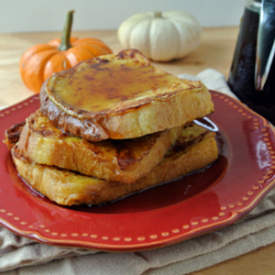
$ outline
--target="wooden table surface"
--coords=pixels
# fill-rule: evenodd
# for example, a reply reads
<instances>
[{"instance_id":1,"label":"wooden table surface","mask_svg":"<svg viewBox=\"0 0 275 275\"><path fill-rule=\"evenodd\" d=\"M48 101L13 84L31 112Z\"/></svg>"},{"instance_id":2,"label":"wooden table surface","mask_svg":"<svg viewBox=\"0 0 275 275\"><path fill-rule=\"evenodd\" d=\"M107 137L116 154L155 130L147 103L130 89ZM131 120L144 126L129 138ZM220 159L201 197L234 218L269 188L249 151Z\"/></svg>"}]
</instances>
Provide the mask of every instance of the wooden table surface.
<instances>
[{"instance_id":1,"label":"wooden table surface","mask_svg":"<svg viewBox=\"0 0 275 275\"><path fill-rule=\"evenodd\" d=\"M227 76L230 69L234 48L236 42L238 30L235 26L226 28L208 28L204 30L200 47L184 59L167 63L156 63L156 65L161 67L167 71L175 74L184 73L195 74L209 67L216 69L223 73ZM0 107L16 103L33 94L25 88L20 78L18 65L20 57L27 48L37 43L44 43L56 37L60 37L60 33L48 32L40 33L26 33L0 34ZM271 245L258 250L198 272L193 273L193 275L241 275L245 274L254 275L275 275L275 243ZM121 49L115 31L81 31L73 33L76 37L86 37L93 36L101 39L105 42L116 52Z\"/></svg>"}]
</instances>

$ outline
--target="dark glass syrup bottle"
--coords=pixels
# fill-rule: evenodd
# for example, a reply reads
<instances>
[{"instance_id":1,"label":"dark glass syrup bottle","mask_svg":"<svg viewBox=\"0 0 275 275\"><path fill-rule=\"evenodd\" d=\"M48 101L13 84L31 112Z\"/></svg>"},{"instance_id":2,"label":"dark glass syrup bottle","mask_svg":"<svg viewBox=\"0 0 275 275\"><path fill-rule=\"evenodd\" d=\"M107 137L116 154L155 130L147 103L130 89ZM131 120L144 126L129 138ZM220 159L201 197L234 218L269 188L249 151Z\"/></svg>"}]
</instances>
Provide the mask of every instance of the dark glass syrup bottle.
<instances>
[{"instance_id":1,"label":"dark glass syrup bottle","mask_svg":"<svg viewBox=\"0 0 275 275\"><path fill-rule=\"evenodd\" d=\"M255 66L256 54L257 38L261 1L248 1L244 11L240 26L239 34L233 58L230 74L228 79L228 83L231 89L237 96L237 97L255 111L263 116L274 124L275 124L275 61L273 59L270 71L265 85L263 91L257 91L255 88ZM275 37L270 37L270 39L275 39Z\"/></svg>"}]
</instances>

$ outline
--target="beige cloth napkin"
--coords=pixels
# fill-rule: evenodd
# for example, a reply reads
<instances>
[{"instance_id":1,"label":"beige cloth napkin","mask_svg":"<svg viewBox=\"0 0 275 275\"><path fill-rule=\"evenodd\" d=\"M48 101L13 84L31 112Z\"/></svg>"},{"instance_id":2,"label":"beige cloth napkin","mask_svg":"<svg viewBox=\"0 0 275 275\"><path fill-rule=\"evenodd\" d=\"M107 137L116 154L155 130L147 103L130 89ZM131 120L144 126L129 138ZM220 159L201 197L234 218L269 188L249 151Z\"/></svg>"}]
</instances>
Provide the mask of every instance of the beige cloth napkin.
<instances>
[{"instance_id":1,"label":"beige cloth napkin","mask_svg":"<svg viewBox=\"0 0 275 275\"><path fill-rule=\"evenodd\" d=\"M194 271L199 270L246 253L261 247L275 242L275 190L272 190L258 205L252 212L243 219L237 223L215 232L167 247L150 251L131 253L110 253L74 248L67 248L55 246L50 246L43 244L21 237L15 235L6 229L0 227L0 271L8 275L42 274L60 275L64 274L68 275L95 274L102 275L106 274L119 275L123 274L136 275L187 274ZM201 80L211 89L215 89L227 94L232 95L227 86L223 75L216 71L211 69L207 69L196 76ZM190 78L187 74L182 76Z\"/></svg>"}]
</instances>

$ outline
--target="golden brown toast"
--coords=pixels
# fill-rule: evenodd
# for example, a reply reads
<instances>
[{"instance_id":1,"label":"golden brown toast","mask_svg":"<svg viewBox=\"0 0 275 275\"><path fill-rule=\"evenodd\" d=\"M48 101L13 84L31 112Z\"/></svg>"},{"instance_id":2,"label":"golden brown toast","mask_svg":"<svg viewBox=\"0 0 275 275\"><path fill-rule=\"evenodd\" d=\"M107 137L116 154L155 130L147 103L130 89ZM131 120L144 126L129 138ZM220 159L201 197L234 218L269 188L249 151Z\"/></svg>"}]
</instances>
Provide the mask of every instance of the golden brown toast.
<instances>
[{"instance_id":1,"label":"golden brown toast","mask_svg":"<svg viewBox=\"0 0 275 275\"><path fill-rule=\"evenodd\" d=\"M23 128L25 124L25 120L24 122L18 123L11 126L10 128L6 129L4 138L3 143L5 143L10 151L10 149L11 149L14 144L18 142L19 139Z\"/></svg>"},{"instance_id":2,"label":"golden brown toast","mask_svg":"<svg viewBox=\"0 0 275 275\"><path fill-rule=\"evenodd\" d=\"M75 171L87 175L112 181L117 181L127 183L133 182L145 175L162 160L164 156L170 148L182 134L182 127L175 128L158 133L130 140L121 140L117 141L111 140L101 142L93 143L78 137L69 136L63 133L60 129L56 128L48 118L37 111L28 118L20 136L17 146L19 152L31 161L40 164L48 165ZM193 139L194 134L201 134L207 131L203 128L194 126L193 136L191 132L186 139Z\"/></svg>"},{"instance_id":3,"label":"golden brown toast","mask_svg":"<svg viewBox=\"0 0 275 275\"><path fill-rule=\"evenodd\" d=\"M203 136L201 140L176 152L173 151L145 176L134 183L126 184L105 181L92 177L84 176L67 170L55 168L50 166L41 165L30 162L23 157L18 151L16 145L12 149L12 157L18 172L25 181L38 191L53 201L59 204L68 206L80 204L90 204L94 205L115 200L138 191L157 185L161 183L170 181L194 170L204 167L214 161L218 155L218 151L214 133L210 132Z\"/></svg>"},{"instance_id":4,"label":"golden brown toast","mask_svg":"<svg viewBox=\"0 0 275 275\"><path fill-rule=\"evenodd\" d=\"M99 141L109 139L130 139L177 127L213 112L214 108L211 96L206 87L200 82L180 79L154 66L137 50L124 50L119 53L102 56L83 62L67 71L59 72L48 79L44 84L41 90L41 111L53 121L54 125L75 136L80 136L90 141Z\"/></svg>"}]
</instances>

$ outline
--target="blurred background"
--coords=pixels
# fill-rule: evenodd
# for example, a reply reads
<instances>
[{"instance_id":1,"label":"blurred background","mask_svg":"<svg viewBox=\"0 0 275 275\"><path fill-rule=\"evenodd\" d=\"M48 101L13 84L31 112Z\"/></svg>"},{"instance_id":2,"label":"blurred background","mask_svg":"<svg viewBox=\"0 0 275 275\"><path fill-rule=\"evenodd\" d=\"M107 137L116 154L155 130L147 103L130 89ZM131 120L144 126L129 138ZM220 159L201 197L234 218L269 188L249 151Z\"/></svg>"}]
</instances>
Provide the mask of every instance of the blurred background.
<instances>
[{"instance_id":1,"label":"blurred background","mask_svg":"<svg viewBox=\"0 0 275 275\"><path fill-rule=\"evenodd\" d=\"M40 31L55 31L60 29L64 22L64 16L68 10L73 9L76 11L74 25L74 30L86 30L117 29L122 21L134 13L147 11L184 10L195 16L203 26L207 27L212 26L235 26L239 24L245 0L155 0L140 0L136 1L122 0L111 1L105 0L98 1L88 0L60 0L56 1L40 0L27 0L21 1L13 0L2 2L0 13L0 32L17 32Z\"/></svg>"}]
</instances>

